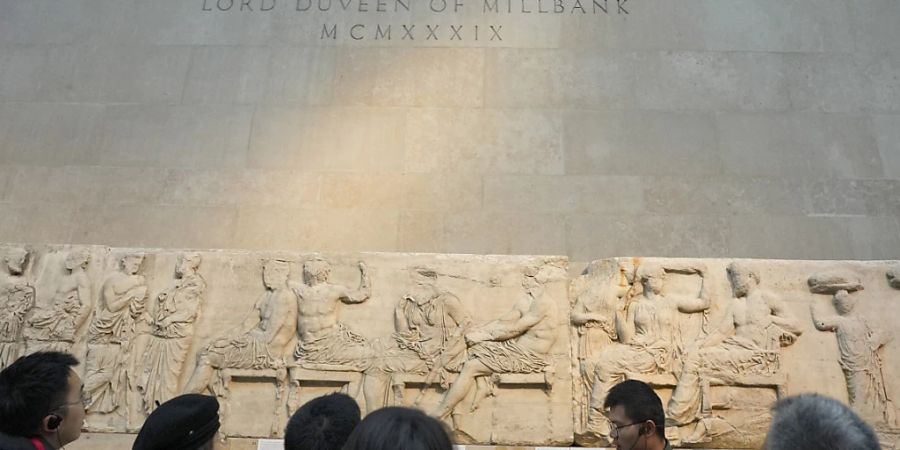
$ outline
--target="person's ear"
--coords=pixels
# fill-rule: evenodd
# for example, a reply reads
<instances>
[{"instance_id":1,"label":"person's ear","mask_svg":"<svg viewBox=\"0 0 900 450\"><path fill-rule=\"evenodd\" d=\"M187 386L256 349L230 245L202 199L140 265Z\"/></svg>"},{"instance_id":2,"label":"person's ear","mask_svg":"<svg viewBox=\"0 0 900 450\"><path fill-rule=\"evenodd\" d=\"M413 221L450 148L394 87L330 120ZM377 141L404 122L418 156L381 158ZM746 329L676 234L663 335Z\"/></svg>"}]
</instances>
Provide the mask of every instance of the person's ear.
<instances>
[{"instance_id":1,"label":"person's ear","mask_svg":"<svg viewBox=\"0 0 900 450\"><path fill-rule=\"evenodd\" d=\"M56 414L50 414L45 416L42 422L43 431L52 432L56 432L63 421L62 417Z\"/></svg>"},{"instance_id":2,"label":"person's ear","mask_svg":"<svg viewBox=\"0 0 900 450\"><path fill-rule=\"evenodd\" d=\"M647 421L641 426L640 433L644 435L648 436L652 435L655 430L655 423L651 421Z\"/></svg>"}]
</instances>

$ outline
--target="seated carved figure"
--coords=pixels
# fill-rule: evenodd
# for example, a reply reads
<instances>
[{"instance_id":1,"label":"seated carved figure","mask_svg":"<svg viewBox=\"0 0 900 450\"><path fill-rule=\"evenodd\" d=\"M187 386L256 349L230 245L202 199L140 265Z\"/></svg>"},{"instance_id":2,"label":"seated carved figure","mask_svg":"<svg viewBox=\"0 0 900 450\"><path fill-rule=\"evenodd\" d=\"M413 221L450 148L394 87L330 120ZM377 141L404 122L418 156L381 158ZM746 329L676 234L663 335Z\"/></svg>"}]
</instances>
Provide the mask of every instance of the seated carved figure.
<instances>
[{"instance_id":1,"label":"seated carved figure","mask_svg":"<svg viewBox=\"0 0 900 450\"><path fill-rule=\"evenodd\" d=\"M86 270L90 260L90 254L85 250L69 252L65 260L65 268L68 273L60 280L50 306L34 313L29 320L29 326L25 331L28 354L40 351L54 351L67 352L71 351L78 333L89 316L92 300L91 282Z\"/></svg>"},{"instance_id":2,"label":"seated carved figure","mask_svg":"<svg viewBox=\"0 0 900 450\"><path fill-rule=\"evenodd\" d=\"M610 388L632 375L671 373L675 359L681 354L678 322L680 313L698 313L710 308L710 301L703 286L697 298L681 298L662 295L666 271L660 266L647 264L639 267L636 276L642 287L642 294L636 297L628 307L626 314L616 313L617 342L603 348L599 353L591 395L585 434L578 439L583 443L593 443L607 437L609 428L604 409L605 398ZM673 271L703 276L705 268L669 268Z\"/></svg>"},{"instance_id":3,"label":"seated carved figure","mask_svg":"<svg viewBox=\"0 0 900 450\"><path fill-rule=\"evenodd\" d=\"M484 379L494 374L511 373L537 373L545 371L549 365L548 354L558 335L557 322L558 312L552 300L544 294L544 285L548 280L548 276L543 271L536 268L528 268L523 278L523 285L526 295L514 305L513 309L502 317L465 333L465 339L468 346L468 357L459 375L431 415L443 418L452 413L457 404L465 398L476 379ZM481 396L477 391L471 410L475 408Z\"/></svg>"},{"instance_id":4,"label":"seated carved figure","mask_svg":"<svg viewBox=\"0 0 900 450\"><path fill-rule=\"evenodd\" d=\"M364 338L351 330L338 319L341 303L356 304L366 301L371 295L370 283L365 264L359 261L360 284L357 290L329 282L331 267L327 260L315 259L304 263L304 283L291 283L290 287L296 295L298 304L297 327L299 339L293 355L296 361L300 365L317 364L350 366L361 371L368 366L372 351Z\"/></svg>"},{"instance_id":5,"label":"seated carved figure","mask_svg":"<svg viewBox=\"0 0 900 450\"><path fill-rule=\"evenodd\" d=\"M791 345L802 332L798 322L789 315L780 300L763 292L758 289L759 275L742 264L733 263L728 266L727 271L734 296L719 326L697 346L687 353L677 384L667 408L667 423L680 426L699 422L695 432L682 442L699 442L706 439L715 421L705 405L711 404L703 387L709 385L710 379L727 384L743 375L774 375L779 369L780 347Z\"/></svg>"},{"instance_id":6,"label":"seated carved figure","mask_svg":"<svg viewBox=\"0 0 900 450\"><path fill-rule=\"evenodd\" d=\"M207 389L217 395L225 395L221 371L225 369L284 369L283 355L286 347L295 335L297 307L296 297L288 286L288 279L290 268L288 262L277 260L270 260L263 265L263 282L266 290L255 304L251 313L239 327L231 333L212 342L198 356L197 366L185 390L190 393L201 393ZM212 380L213 371L218 371L220 376L218 380Z\"/></svg>"},{"instance_id":7,"label":"seated carved figure","mask_svg":"<svg viewBox=\"0 0 900 450\"><path fill-rule=\"evenodd\" d=\"M471 323L471 319L458 297L437 286L438 273L433 269L422 266L411 270L412 289L399 302L394 309L394 320L396 332L392 335L393 343L377 355L372 365L366 373L366 398L376 403L367 405L370 411L385 405L377 400L388 398L387 385L390 384L393 389L395 404L403 404L403 391L405 376L413 374L425 377L423 388L416 401L420 402L427 386L437 381L446 388L449 384L449 374L460 370L465 361L466 349L463 333Z\"/></svg>"}]
</instances>

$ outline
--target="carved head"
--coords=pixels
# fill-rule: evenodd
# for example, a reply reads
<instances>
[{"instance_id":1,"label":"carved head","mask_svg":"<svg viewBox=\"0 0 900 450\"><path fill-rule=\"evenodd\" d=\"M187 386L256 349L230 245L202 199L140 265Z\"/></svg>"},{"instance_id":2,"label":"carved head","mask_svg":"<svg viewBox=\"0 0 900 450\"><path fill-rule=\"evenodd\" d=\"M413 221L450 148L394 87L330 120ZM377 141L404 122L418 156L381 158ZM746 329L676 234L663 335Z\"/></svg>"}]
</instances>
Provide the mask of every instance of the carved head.
<instances>
[{"instance_id":1,"label":"carved head","mask_svg":"<svg viewBox=\"0 0 900 450\"><path fill-rule=\"evenodd\" d=\"M732 262L726 269L732 288L734 296L738 298L746 296L759 284L760 279L758 274L742 263Z\"/></svg>"},{"instance_id":2,"label":"carved head","mask_svg":"<svg viewBox=\"0 0 900 450\"><path fill-rule=\"evenodd\" d=\"M526 267L524 271L524 275L522 284L524 289L530 294L537 295L543 290L545 284L551 280L551 272L545 267Z\"/></svg>"},{"instance_id":3,"label":"carved head","mask_svg":"<svg viewBox=\"0 0 900 450\"><path fill-rule=\"evenodd\" d=\"M23 273L26 265L29 254L29 250L22 248L13 248L8 250L5 259L6 264L10 274L17 275Z\"/></svg>"},{"instance_id":4,"label":"carved head","mask_svg":"<svg viewBox=\"0 0 900 450\"><path fill-rule=\"evenodd\" d=\"M623 259L618 262L618 269L616 289L616 296L620 298L624 297L632 286L634 282L635 276L634 264L632 260L627 260Z\"/></svg>"},{"instance_id":5,"label":"carved head","mask_svg":"<svg viewBox=\"0 0 900 450\"><path fill-rule=\"evenodd\" d=\"M665 279L665 272L662 267L654 264L645 264L638 267L636 276L640 281L645 292L652 292L657 295L661 293Z\"/></svg>"},{"instance_id":6,"label":"carved head","mask_svg":"<svg viewBox=\"0 0 900 450\"><path fill-rule=\"evenodd\" d=\"M430 300L438 295L438 290L436 285L438 276L437 271L429 267L420 267L413 267L410 271L411 286L410 291L407 295L418 303L421 304Z\"/></svg>"},{"instance_id":7,"label":"carved head","mask_svg":"<svg viewBox=\"0 0 900 450\"><path fill-rule=\"evenodd\" d=\"M896 265L887 270L886 275L890 286L896 289L900 289L900 265Z\"/></svg>"},{"instance_id":8,"label":"carved head","mask_svg":"<svg viewBox=\"0 0 900 450\"><path fill-rule=\"evenodd\" d=\"M312 285L312 284L323 283L327 281L330 275L332 268L330 264L326 260L319 258L315 258L304 263L303 276L306 283Z\"/></svg>"},{"instance_id":9,"label":"carved head","mask_svg":"<svg viewBox=\"0 0 900 450\"><path fill-rule=\"evenodd\" d=\"M69 270L73 270L79 267L86 268L90 260L90 253L86 250L82 249L80 250L75 250L71 252L66 256L65 263L65 267Z\"/></svg>"},{"instance_id":10,"label":"carved head","mask_svg":"<svg viewBox=\"0 0 900 450\"><path fill-rule=\"evenodd\" d=\"M144 255L141 253L134 253L123 256L121 260L121 265L123 270L126 274L133 275L139 271L140 267L144 260Z\"/></svg>"},{"instance_id":11,"label":"carved head","mask_svg":"<svg viewBox=\"0 0 900 450\"><path fill-rule=\"evenodd\" d=\"M263 266L263 281L266 287L270 289L276 289L286 285L287 283L290 272L290 264L286 261L273 259L265 262Z\"/></svg>"},{"instance_id":12,"label":"carved head","mask_svg":"<svg viewBox=\"0 0 900 450\"><path fill-rule=\"evenodd\" d=\"M845 290L839 290L834 294L833 299L834 305L837 311L841 315L845 315L850 313L853 309L857 300L847 291Z\"/></svg>"},{"instance_id":13,"label":"carved head","mask_svg":"<svg viewBox=\"0 0 900 450\"><path fill-rule=\"evenodd\" d=\"M180 277L195 272L199 267L203 257L198 253L185 253L180 255L179 256L176 265L175 271L176 275Z\"/></svg>"}]
</instances>

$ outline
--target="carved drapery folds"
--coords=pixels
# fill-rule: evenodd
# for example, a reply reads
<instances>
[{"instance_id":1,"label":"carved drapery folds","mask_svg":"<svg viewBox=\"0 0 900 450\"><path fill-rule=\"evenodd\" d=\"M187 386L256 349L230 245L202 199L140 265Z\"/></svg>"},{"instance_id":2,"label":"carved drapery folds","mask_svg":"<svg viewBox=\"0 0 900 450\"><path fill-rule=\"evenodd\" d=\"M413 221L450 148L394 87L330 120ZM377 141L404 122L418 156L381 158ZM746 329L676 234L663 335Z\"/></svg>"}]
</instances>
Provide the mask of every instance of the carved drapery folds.
<instances>
[{"instance_id":1,"label":"carved drapery folds","mask_svg":"<svg viewBox=\"0 0 900 450\"><path fill-rule=\"evenodd\" d=\"M328 392L343 391L355 397L365 412L388 405L416 406L445 421L459 443L554 445L604 443L609 435L602 405L609 387L627 378L647 381L662 397L667 412L666 435L680 445L725 448L758 447L768 425L770 404L787 393L815 391L844 400L886 436L898 435L895 371L900 367L900 352L888 331L897 328L893 313L899 300L897 262L788 261L638 258L616 258L591 262L583 271L562 257L381 254L340 255L122 249L93 246L7 246L1 247L0 314L0 363L4 366L24 354L44 350L70 351L84 362L79 368L90 400L86 425L92 431L126 432L136 430L156 405L183 392L206 392L221 398L224 437L278 437L289 414L305 401Z\"/></svg>"}]
</instances>

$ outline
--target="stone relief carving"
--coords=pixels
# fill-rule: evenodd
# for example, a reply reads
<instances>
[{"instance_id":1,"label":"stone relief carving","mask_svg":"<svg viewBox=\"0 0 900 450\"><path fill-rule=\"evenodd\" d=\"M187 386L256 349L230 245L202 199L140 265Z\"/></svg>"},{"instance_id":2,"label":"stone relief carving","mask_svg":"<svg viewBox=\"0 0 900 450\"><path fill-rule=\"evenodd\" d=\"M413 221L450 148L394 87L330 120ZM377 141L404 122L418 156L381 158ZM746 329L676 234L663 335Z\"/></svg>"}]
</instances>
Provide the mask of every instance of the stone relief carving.
<instances>
[{"instance_id":1,"label":"stone relief carving","mask_svg":"<svg viewBox=\"0 0 900 450\"><path fill-rule=\"evenodd\" d=\"M462 402L475 384L477 388L474 399L468 410L474 411L485 397L493 394L493 386L496 382L495 375L508 373L513 374L541 373L552 368L548 359L550 348L559 336L556 324L558 312L554 303L545 295L544 286L550 279L550 271L545 267L530 267L525 269L522 284L525 293L507 314L486 324L474 327L464 334L468 354L459 375L431 414L437 417L452 415L458 404ZM462 431L454 419L454 427L457 432L457 440L468 440L468 434Z\"/></svg>"},{"instance_id":2,"label":"stone relief carving","mask_svg":"<svg viewBox=\"0 0 900 450\"><path fill-rule=\"evenodd\" d=\"M72 352L76 338L89 318L93 302L92 283L86 270L90 262L90 253L85 249L70 251L64 262L65 274L58 284L49 307L37 310L29 320L25 333L28 345L27 352L32 353L38 351L57 351Z\"/></svg>"},{"instance_id":3,"label":"stone relief carving","mask_svg":"<svg viewBox=\"0 0 900 450\"><path fill-rule=\"evenodd\" d=\"M577 339L576 353L578 362L580 381L580 397L576 399L579 415L579 430L586 430L591 393L595 380L595 374L600 351L609 346L618 339L615 323L616 312L621 304L628 303L636 292L634 262L628 258L616 261L603 261L613 263L614 267L607 264L600 266L593 264L589 269L589 273L572 283L572 291L570 295L576 299L570 314L571 323L575 328Z\"/></svg>"},{"instance_id":4,"label":"stone relief carving","mask_svg":"<svg viewBox=\"0 0 900 450\"><path fill-rule=\"evenodd\" d=\"M314 365L319 364L349 366L360 371L367 367L372 356L371 350L363 337L354 332L339 319L339 308L342 303L355 304L364 302L371 296L371 289L366 267L363 262L359 262L360 282L358 289L352 290L347 287L330 283L331 265L323 259L315 259L304 264L303 283L292 283L291 288L296 295L298 304L297 325L299 340L293 354L297 363L303 365Z\"/></svg>"},{"instance_id":5,"label":"stone relief carving","mask_svg":"<svg viewBox=\"0 0 900 450\"><path fill-rule=\"evenodd\" d=\"M31 311L35 304L35 289L26 276L30 253L26 248L9 248L6 253L3 260L6 273L0 284L0 367L6 367L18 358L24 350L23 331L27 314Z\"/></svg>"},{"instance_id":6,"label":"stone relief carving","mask_svg":"<svg viewBox=\"0 0 900 450\"><path fill-rule=\"evenodd\" d=\"M719 325L704 339L686 351L678 382L666 409L667 421L679 426L696 423L693 433L681 441L687 443L708 442L712 437L734 431L736 427L714 414L709 388L711 384L742 385L767 384L763 381L748 381L741 377L750 376L774 377L780 370L781 347L791 346L802 333L799 322L793 318L779 299L758 289L760 278L759 273L744 264L735 262L726 267L732 289L733 299Z\"/></svg>"},{"instance_id":7,"label":"stone relief carving","mask_svg":"<svg viewBox=\"0 0 900 450\"><path fill-rule=\"evenodd\" d=\"M200 312L206 289L206 282L198 272L203 257L198 253L186 253L178 256L173 280L168 288L157 295L150 327L150 333L143 359L142 370L137 386L143 396L142 410L148 415L157 405L179 395L179 379L194 333L194 324Z\"/></svg>"},{"instance_id":8,"label":"stone relief carving","mask_svg":"<svg viewBox=\"0 0 900 450\"><path fill-rule=\"evenodd\" d=\"M339 389L353 396L368 410L391 404L419 406L451 424L458 443L542 445L601 442L608 430L601 404L610 384L633 377L650 383L668 403L667 435L682 445L709 448L757 448L768 422L768 407L784 392L816 391L847 400L889 440L900 434L891 393L898 390L896 341L885 331L896 327L889 302L897 298L889 263L814 261L744 261L619 258L592 262L585 276L569 279L563 258L401 254L333 255L147 251L95 247L3 246L4 270L0 271L0 349L5 363L28 351L67 349L83 360L85 388L90 399L87 427L93 431L125 432L136 429L149 410L181 391L209 391L220 397L227 449L232 438L277 436L291 411L309 398ZM798 340L803 328L796 315L811 314L814 322L805 326L834 334L812 332Z\"/></svg>"},{"instance_id":9,"label":"stone relief carving","mask_svg":"<svg viewBox=\"0 0 900 450\"><path fill-rule=\"evenodd\" d=\"M888 269L886 275L890 286L896 289L900 289L900 264L895 265Z\"/></svg>"},{"instance_id":10,"label":"stone relief carving","mask_svg":"<svg viewBox=\"0 0 900 450\"><path fill-rule=\"evenodd\" d=\"M214 339L198 356L197 365L186 388L186 392L201 393L208 390L218 396L227 397L227 386L222 371L226 369L268 369L283 370L285 366L284 354L288 344L294 336L296 329L297 305L296 298L288 285L290 270L288 262L281 260L269 260L263 264L262 277L265 290L241 325L224 336Z\"/></svg>"},{"instance_id":11,"label":"stone relief carving","mask_svg":"<svg viewBox=\"0 0 900 450\"><path fill-rule=\"evenodd\" d=\"M133 347L137 322L145 312L148 287L144 276L138 273L144 260L143 253L134 253L123 256L120 260L120 268L107 276L100 291L100 297L88 330L88 348L85 364L84 390L91 399L86 409L91 413L109 413L126 404L126 392L133 388L136 382Z\"/></svg>"},{"instance_id":12,"label":"stone relief carving","mask_svg":"<svg viewBox=\"0 0 900 450\"><path fill-rule=\"evenodd\" d=\"M710 307L710 300L703 282L695 298L685 298L662 295L667 271L696 275L703 278L706 267L665 267L651 263L639 265L635 279L640 283L640 295L635 296L630 303L624 305L624 311L617 308L614 321L616 340L598 352L588 411L585 432L579 439L582 443L595 443L608 439L609 425L605 417L603 405L607 393L612 386L628 378L643 379L649 375L674 373L676 359L684 354L684 346L680 315L702 313Z\"/></svg>"},{"instance_id":13,"label":"stone relief carving","mask_svg":"<svg viewBox=\"0 0 900 450\"><path fill-rule=\"evenodd\" d=\"M883 353L886 345L893 339L890 333L872 326L857 312L856 305L859 301L855 292L863 289L862 285L854 275L830 273L815 275L809 279L810 290L815 293L832 295L833 310L838 314L826 312L824 306L814 302L810 304L810 311L816 330L835 333L839 351L839 362L845 378L850 405L862 417L875 423L884 424L890 427L898 427L896 409L887 390L884 373Z\"/></svg>"},{"instance_id":14,"label":"stone relief carving","mask_svg":"<svg viewBox=\"0 0 900 450\"><path fill-rule=\"evenodd\" d=\"M415 406L421 404L427 388L436 382L444 389L449 388L451 373L458 373L465 361L466 347L463 334L472 323L472 318L457 296L438 285L439 273L432 267L416 267L409 270L411 287L395 306L393 317L395 329L390 343L379 348L373 362L366 372L366 389L367 405L369 410L389 404L405 405L403 390L410 375L423 376L421 388L414 401ZM393 401L387 400L393 394ZM389 385L392 392L386 391Z\"/></svg>"}]
</instances>

